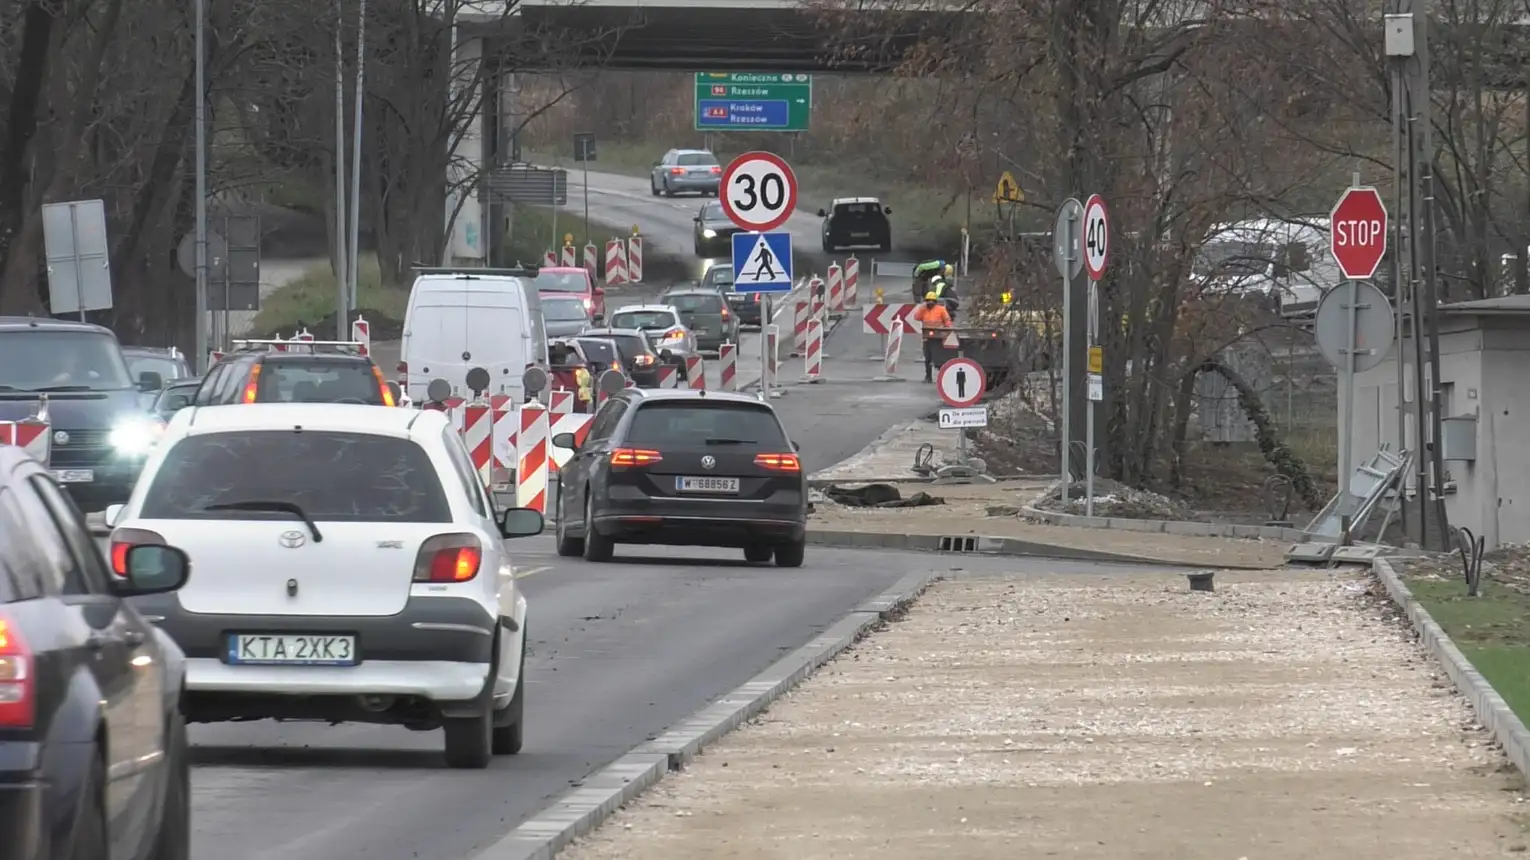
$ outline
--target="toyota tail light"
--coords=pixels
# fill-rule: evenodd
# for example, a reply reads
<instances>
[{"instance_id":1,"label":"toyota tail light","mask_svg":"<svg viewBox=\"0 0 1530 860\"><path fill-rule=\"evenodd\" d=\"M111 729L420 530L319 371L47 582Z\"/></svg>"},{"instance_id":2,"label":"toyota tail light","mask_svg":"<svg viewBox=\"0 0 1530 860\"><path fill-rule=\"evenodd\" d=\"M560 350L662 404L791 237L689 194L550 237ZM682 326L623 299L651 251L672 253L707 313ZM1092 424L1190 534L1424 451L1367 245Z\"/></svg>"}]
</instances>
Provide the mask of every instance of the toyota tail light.
<instances>
[{"instance_id":1,"label":"toyota tail light","mask_svg":"<svg viewBox=\"0 0 1530 860\"><path fill-rule=\"evenodd\" d=\"M27 729L32 728L35 718L35 687L33 654L21 636L16 624L0 613L0 728Z\"/></svg>"},{"instance_id":2,"label":"toyota tail light","mask_svg":"<svg viewBox=\"0 0 1530 860\"><path fill-rule=\"evenodd\" d=\"M610 457L610 465L615 469L644 467L659 463L662 459L661 453L655 450L631 448L619 448L612 451Z\"/></svg>"},{"instance_id":3,"label":"toyota tail light","mask_svg":"<svg viewBox=\"0 0 1530 860\"><path fill-rule=\"evenodd\" d=\"M262 368L261 364L257 362L252 367L241 397L241 402L245 404L252 404L256 402L258 391L258 380L260 376Z\"/></svg>"},{"instance_id":4,"label":"toyota tail light","mask_svg":"<svg viewBox=\"0 0 1530 860\"><path fill-rule=\"evenodd\" d=\"M466 582L475 578L479 572L483 555L483 547L478 538L470 533L450 533L434 536L423 542L417 555L413 577L413 582L446 583Z\"/></svg>"},{"instance_id":5,"label":"toyota tail light","mask_svg":"<svg viewBox=\"0 0 1530 860\"><path fill-rule=\"evenodd\" d=\"M774 471L796 473L801 471L800 459L796 454L786 453L763 453L755 456L754 461L756 466Z\"/></svg>"},{"instance_id":6,"label":"toyota tail light","mask_svg":"<svg viewBox=\"0 0 1530 860\"><path fill-rule=\"evenodd\" d=\"M141 545L165 545L165 539L158 533L150 530L131 528L122 528L112 532L110 540L110 558L112 574L120 578L126 578L128 571L127 559L129 552L133 547Z\"/></svg>"}]
</instances>

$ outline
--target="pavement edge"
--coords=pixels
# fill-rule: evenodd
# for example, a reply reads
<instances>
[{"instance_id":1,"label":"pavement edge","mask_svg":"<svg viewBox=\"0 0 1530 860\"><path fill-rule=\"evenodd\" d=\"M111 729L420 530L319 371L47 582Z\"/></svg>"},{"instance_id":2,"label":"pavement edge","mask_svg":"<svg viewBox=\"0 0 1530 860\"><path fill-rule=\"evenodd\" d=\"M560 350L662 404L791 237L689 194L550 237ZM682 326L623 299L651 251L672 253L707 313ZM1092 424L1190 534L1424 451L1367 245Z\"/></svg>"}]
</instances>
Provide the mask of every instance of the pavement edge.
<instances>
[{"instance_id":1,"label":"pavement edge","mask_svg":"<svg viewBox=\"0 0 1530 860\"><path fill-rule=\"evenodd\" d=\"M862 603L814 639L779 660L747 682L603 768L475 856L473 860L550 860L575 840L594 831L616 811L662 779L668 771L681 769L707 746L746 723L891 616L908 606L939 578L937 574L908 574L888 589Z\"/></svg>"},{"instance_id":2,"label":"pavement edge","mask_svg":"<svg viewBox=\"0 0 1530 860\"><path fill-rule=\"evenodd\" d=\"M1501 746L1505 754L1522 776L1530 774L1530 732L1502 697L1469 661L1440 626L1417 600L1386 559L1377 558L1373 563L1372 570L1392 600L1405 614L1426 650L1442 667L1456 689L1467 698L1478 720Z\"/></svg>"},{"instance_id":3,"label":"pavement edge","mask_svg":"<svg viewBox=\"0 0 1530 860\"><path fill-rule=\"evenodd\" d=\"M807 542L812 545L845 549L877 549L928 552L960 557L966 555L994 555L1157 567L1265 570L1268 566L1221 561L1212 564L1111 552L1014 538L977 535L945 535L816 529L810 527L807 532Z\"/></svg>"}]
</instances>

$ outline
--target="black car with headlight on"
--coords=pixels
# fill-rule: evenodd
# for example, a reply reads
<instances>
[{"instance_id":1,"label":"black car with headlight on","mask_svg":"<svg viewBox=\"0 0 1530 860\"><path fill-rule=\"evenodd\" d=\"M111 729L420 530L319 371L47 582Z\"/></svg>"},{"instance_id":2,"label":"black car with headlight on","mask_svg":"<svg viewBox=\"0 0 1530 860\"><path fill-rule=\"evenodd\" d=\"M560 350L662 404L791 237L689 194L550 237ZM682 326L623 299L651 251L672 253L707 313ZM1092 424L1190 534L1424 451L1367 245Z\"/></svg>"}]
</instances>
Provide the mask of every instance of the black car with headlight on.
<instances>
[{"instance_id":1,"label":"black car with headlight on","mask_svg":"<svg viewBox=\"0 0 1530 860\"><path fill-rule=\"evenodd\" d=\"M108 329L88 323L23 317L0 317L0 421L20 421L34 416L45 418L50 428L49 470L78 506L88 512L126 501L163 424L145 409L141 395L161 389L165 380L153 370L132 377L115 335Z\"/></svg>"}]
</instances>

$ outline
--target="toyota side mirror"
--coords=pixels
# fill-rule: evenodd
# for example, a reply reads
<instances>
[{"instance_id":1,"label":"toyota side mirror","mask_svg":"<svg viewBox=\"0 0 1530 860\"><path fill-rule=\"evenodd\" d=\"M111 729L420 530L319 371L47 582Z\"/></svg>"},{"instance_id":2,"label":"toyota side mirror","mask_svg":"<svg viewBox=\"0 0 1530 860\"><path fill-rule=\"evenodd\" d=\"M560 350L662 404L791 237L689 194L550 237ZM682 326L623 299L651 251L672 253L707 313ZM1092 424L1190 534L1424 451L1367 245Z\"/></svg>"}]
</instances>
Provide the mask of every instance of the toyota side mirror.
<instances>
[{"instance_id":1,"label":"toyota side mirror","mask_svg":"<svg viewBox=\"0 0 1530 860\"><path fill-rule=\"evenodd\" d=\"M111 527L115 526L125 506L121 504L113 504L106 507L103 513L103 519L106 526Z\"/></svg>"},{"instance_id":2,"label":"toyota side mirror","mask_svg":"<svg viewBox=\"0 0 1530 860\"><path fill-rule=\"evenodd\" d=\"M530 508L510 508L503 513L500 520L500 529L502 537L507 538L529 537L541 534L545 526L545 521L542 513Z\"/></svg>"},{"instance_id":3,"label":"toyota side mirror","mask_svg":"<svg viewBox=\"0 0 1530 860\"><path fill-rule=\"evenodd\" d=\"M191 563L186 553L178 548L159 544L140 544L130 548L126 554L124 578L113 578L111 589L119 598L164 593L181 588L189 577Z\"/></svg>"}]
</instances>

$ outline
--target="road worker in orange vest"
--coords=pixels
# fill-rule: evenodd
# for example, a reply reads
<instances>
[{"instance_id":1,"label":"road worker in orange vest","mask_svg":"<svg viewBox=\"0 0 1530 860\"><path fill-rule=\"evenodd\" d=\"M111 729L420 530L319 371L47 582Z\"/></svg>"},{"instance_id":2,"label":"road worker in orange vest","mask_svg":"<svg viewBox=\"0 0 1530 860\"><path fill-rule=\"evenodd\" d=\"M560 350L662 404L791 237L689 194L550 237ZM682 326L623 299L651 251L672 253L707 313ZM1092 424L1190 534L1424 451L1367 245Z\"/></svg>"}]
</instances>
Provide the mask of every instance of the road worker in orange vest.
<instances>
[{"instance_id":1,"label":"road worker in orange vest","mask_svg":"<svg viewBox=\"0 0 1530 860\"><path fill-rule=\"evenodd\" d=\"M939 295L932 291L925 294L924 303L914 311L912 318L921 324L923 335L923 346L925 369L924 383L933 383L934 349L944 334L943 330L952 328L952 319L946 308L941 304Z\"/></svg>"}]
</instances>

